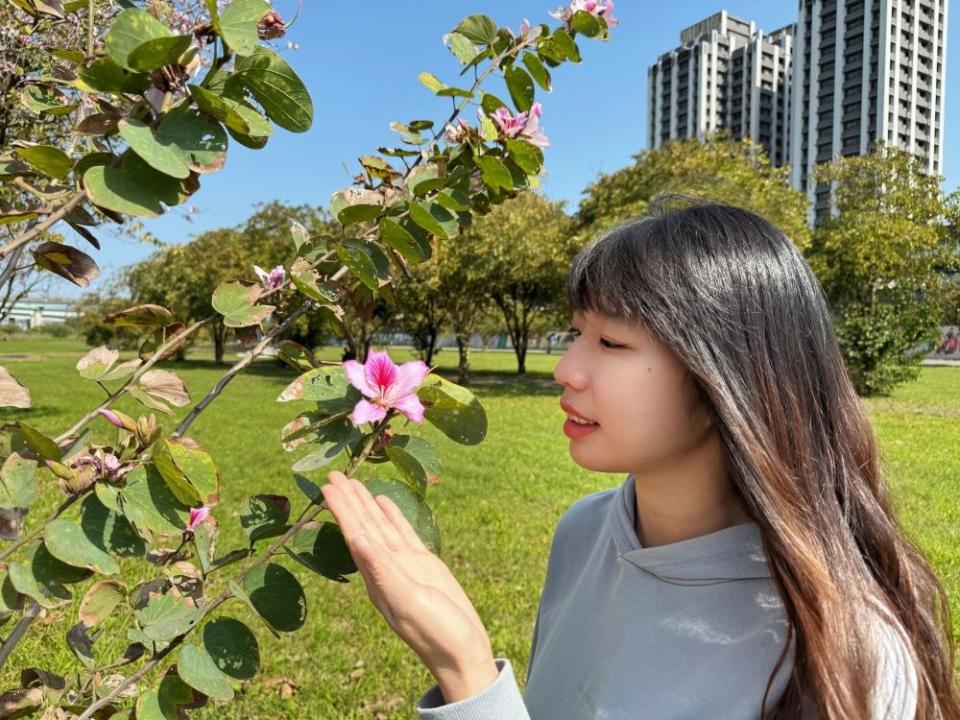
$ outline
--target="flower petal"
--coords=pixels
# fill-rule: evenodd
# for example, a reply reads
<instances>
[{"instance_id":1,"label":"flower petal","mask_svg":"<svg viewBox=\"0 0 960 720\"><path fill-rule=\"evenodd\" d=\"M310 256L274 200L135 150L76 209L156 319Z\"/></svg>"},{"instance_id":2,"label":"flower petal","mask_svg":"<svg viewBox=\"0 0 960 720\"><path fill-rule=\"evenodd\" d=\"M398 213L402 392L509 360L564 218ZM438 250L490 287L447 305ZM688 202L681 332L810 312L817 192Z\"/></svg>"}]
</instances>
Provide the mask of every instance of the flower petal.
<instances>
[{"instance_id":1,"label":"flower petal","mask_svg":"<svg viewBox=\"0 0 960 720\"><path fill-rule=\"evenodd\" d=\"M367 384L363 365L355 360L345 360L342 365L344 372L350 384L366 396L371 397L375 397L378 393Z\"/></svg>"},{"instance_id":2,"label":"flower petal","mask_svg":"<svg viewBox=\"0 0 960 720\"><path fill-rule=\"evenodd\" d=\"M376 422L383 419L386 415L386 410L381 406L370 403L366 400L360 400L355 406L350 418L354 426L369 422Z\"/></svg>"},{"instance_id":3,"label":"flower petal","mask_svg":"<svg viewBox=\"0 0 960 720\"><path fill-rule=\"evenodd\" d=\"M382 395L396 380L398 368L390 358L387 352L371 350L368 354L364 369L365 378L368 385L378 395Z\"/></svg>"},{"instance_id":4,"label":"flower petal","mask_svg":"<svg viewBox=\"0 0 960 720\"><path fill-rule=\"evenodd\" d=\"M397 377L392 389L396 388L391 398L398 398L415 391L420 385L430 370L428 366L421 360L413 360L404 363L399 366L397 373Z\"/></svg>"},{"instance_id":5,"label":"flower petal","mask_svg":"<svg viewBox=\"0 0 960 720\"><path fill-rule=\"evenodd\" d=\"M412 421L417 424L422 424L424 421L424 413L425 409L418 397L414 392L403 396L393 403L393 407Z\"/></svg>"}]
</instances>

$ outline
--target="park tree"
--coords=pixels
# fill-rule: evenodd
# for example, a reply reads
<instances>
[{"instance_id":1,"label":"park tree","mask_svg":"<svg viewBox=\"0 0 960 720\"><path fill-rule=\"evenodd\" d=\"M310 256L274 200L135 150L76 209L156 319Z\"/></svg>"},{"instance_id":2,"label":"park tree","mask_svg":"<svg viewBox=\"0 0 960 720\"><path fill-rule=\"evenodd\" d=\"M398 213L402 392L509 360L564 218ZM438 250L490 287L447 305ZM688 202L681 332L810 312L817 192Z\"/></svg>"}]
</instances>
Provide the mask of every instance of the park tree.
<instances>
[{"instance_id":1,"label":"park tree","mask_svg":"<svg viewBox=\"0 0 960 720\"><path fill-rule=\"evenodd\" d=\"M677 193L697 196L708 200L736 205L760 214L781 228L801 251L809 245L810 233L807 224L807 197L789 186L789 167L773 167L763 146L748 138L733 140L715 133L702 142L694 138L671 141L655 149L646 149L635 155L634 164L600 177L587 188L576 215L578 231L593 235L630 218L644 215L651 199L660 193Z\"/></svg>"},{"instance_id":2,"label":"park tree","mask_svg":"<svg viewBox=\"0 0 960 720\"><path fill-rule=\"evenodd\" d=\"M260 669L257 633L238 617L249 613L277 639L304 626L308 615L304 588L285 563L342 584L357 571L338 526L318 519L328 507L311 475L337 463L351 477L368 461L381 468L367 488L394 501L428 549L440 554L440 536L426 493L442 470L436 450L415 430L426 421L459 444L478 444L486 434L486 413L470 391L433 374L419 360L397 367L386 353L370 353L364 362L318 363L308 349L282 337L303 314L324 313L345 320L344 296L360 284L385 299L440 242L453 242L472 220L538 184L546 144L534 88L551 89L550 68L581 60L577 37L606 39L614 23L609 6L572 4L557 25L523 23L515 32L480 14L467 17L444 37L468 87L451 86L429 72L419 75L425 88L454 106L441 128L424 119L393 123L398 145L359 158L360 174L329 203L338 232L313 234L299 221L288 227L295 258L286 266L223 280L212 290L210 316L182 323L167 306L143 302L105 317L141 336L137 357L120 362L118 349L100 345L78 359L77 373L107 393L101 402L56 436L32 425L30 392L7 369L0 368L0 404L27 411L0 428L0 540L0 622L15 621L0 646L1 667L28 632L53 633L67 642L70 670L63 676L27 657L17 686L0 694L4 716L180 718L211 700L229 701ZM56 133L46 145L21 142L0 167L3 182L25 177L41 198L5 214L18 228L0 249L0 259L41 240L44 233L79 209L110 223L161 214L196 193L202 175L222 168L228 140L262 149L275 126L301 133L312 124L313 102L294 71L267 43L285 32L284 20L263 0L122 2L103 26L91 0L13 0L18 29L42 36L52 24L80 22L87 29L85 53L46 48L62 72L31 75L38 115L70 106L75 125L91 133L80 144ZM296 403L296 416L280 430L280 448L295 455L291 480L303 495L298 508L272 484L233 508L215 459L187 432L230 383L270 346L298 373L276 400ZM161 365L190 337L221 317L224 327L264 333L196 402L181 378ZM37 264L81 287L99 272L92 257L66 244L44 243L31 249ZM238 522L246 540L231 549L218 542L220 522ZM504 79L511 105L482 89L491 75ZM133 417L112 406L129 397L150 411ZM89 425L108 422L114 439L94 441ZM472 126L462 115L479 104L478 123ZM249 418L262 417L262 407L250 404Z\"/></svg>"},{"instance_id":3,"label":"park tree","mask_svg":"<svg viewBox=\"0 0 960 720\"><path fill-rule=\"evenodd\" d=\"M817 182L832 184L835 209L817 228L806 257L823 286L834 313L837 334L853 382L861 395L885 394L898 384L918 377L922 347L939 339L939 324L944 312L943 268L956 263L956 248L951 237L951 219L956 219L956 204L942 192L942 177L927 175L921 159L878 141L869 155L841 158L817 168Z\"/></svg>"},{"instance_id":4,"label":"park tree","mask_svg":"<svg viewBox=\"0 0 960 720\"><path fill-rule=\"evenodd\" d=\"M518 375L525 375L528 344L532 334L556 322L564 313L566 275L578 246L570 218L562 211L562 203L553 202L534 192L529 192L499 206L471 226L470 233L476 240L474 256L477 260L477 286L486 288L486 292L501 314L516 355Z\"/></svg>"},{"instance_id":5,"label":"park tree","mask_svg":"<svg viewBox=\"0 0 960 720\"><path fill-rule=\"evenodd\" d=\"M389 325L411 336L413 345L419 357L428 365L432 365L440 335L448 325L450 313L445 299L439 294L440 284L440 271L438 260L435 255L431 260L417 265L413 270L412 282L405 283L398 287L396 294L396 311Z\"/></svg>"}]
</instances>

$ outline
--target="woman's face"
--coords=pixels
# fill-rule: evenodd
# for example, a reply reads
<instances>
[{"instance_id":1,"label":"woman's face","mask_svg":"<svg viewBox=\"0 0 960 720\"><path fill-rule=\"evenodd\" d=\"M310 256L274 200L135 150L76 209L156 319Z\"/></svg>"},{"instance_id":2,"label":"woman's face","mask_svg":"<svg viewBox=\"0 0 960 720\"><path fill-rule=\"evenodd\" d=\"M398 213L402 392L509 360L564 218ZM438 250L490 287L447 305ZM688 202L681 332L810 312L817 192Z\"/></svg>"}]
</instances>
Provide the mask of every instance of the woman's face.
<instances>
[{"instance_id":1,"label":"woman's face","mask_svg":"<svg viewBox=\"0 0 960 720\"><path fill-rule=\"evenodd\" d=\"M567 418L563 430L570 438L570 453L575 462L586 469L604 472L644 474L665 467L703 443L712 423L704 405L700 402L692 376L669 349L658 342L643 326L588 311L572 315L572 326L579 334L555 368L554 377L564 388L561 404L568 416L578 415L596 423L589 426L579 425Z\"/></svg>"}]
</instances>

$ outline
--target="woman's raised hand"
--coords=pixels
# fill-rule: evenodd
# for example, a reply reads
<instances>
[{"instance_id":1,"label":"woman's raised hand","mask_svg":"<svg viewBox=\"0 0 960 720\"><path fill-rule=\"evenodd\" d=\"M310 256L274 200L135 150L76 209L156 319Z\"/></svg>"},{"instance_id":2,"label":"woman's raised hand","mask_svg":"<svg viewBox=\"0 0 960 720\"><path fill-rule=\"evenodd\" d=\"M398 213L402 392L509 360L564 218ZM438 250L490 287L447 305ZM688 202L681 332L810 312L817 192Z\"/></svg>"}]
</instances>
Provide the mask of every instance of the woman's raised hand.
<instances>
[{"instance_id":1,"label":"woman's raised hand","mask_svg":"<svg viewBox=\"0 0 960 720\"><path fill-rule=\"evenodd\" d=\"M364 579L368 596L392 629L421 659L437 680L446 702L450 703L477 693L497 679L498 669L494 663L489 636L473 605L445 564L425 546L395 503L385 496L373 497L362 483L335 471L328 474L329 483L321 487L324 499L340 527L354 561Z\"/></svg>"}]
</instances>

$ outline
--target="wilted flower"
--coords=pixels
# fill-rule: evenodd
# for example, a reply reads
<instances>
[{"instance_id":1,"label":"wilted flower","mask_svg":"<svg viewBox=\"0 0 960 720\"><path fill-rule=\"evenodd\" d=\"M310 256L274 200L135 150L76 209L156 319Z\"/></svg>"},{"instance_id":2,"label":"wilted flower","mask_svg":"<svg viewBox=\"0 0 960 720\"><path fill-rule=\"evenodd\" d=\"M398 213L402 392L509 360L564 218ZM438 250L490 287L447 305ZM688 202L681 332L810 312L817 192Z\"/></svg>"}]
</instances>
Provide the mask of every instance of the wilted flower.
<instances>
[{"instance_id":1,"label":"wilted flower","mask_svg":"<svg viewBox=\"0 0 960 720\"><path fill-rule=\"evenodd\" d=\"M408 361L398 366L392 361L387 352L372 351L368 355L366 363L362 364L354 360L347 360L342 364L349 383L371 400L362 399L356 405L350 417L355 426L362 423L379 421L385 417L388 409L395 409L417 424L424 422L424 408L415 391L429 372L428 366L420 360Z\"/></svg>"},{"instance_id":2,"label":"wilted flower","mask_svg":"<svg viewBox=\"0 0 960 720\"><path fill-rule=\"evenodd\" d=\"M445 127L444 135L447 140L452 143L462 143L467 139L470 128L468 124L462 118L458 118L457 125L455 126L448 123Z\"/></svg>"},{"instance_id":3,"label":"wilted flower","mask_svg":"<svg viewBox=\"0 0 960 720\"><path fill-rule=\"evenodd\" d=\"M122 469L119 458L114 454L107 452L103 452L102 455L94 454L84 455L71 464L71 468L80 468L86 466L92 466L96 477L105 480L114 480L127 471Z\"/></svg>"},{"instance_id":4,"label":"wilted flower","mask_svg":"<svg viewBox=\"0 0 960 720\"><path fill-rule=\"evenodd\" d=\"M189 514L187 530L193 532L209 515L210 509L205 505L199 508L191 508Z\"/></svg>"},{"instance_id":5,"label":"wilted flower","mask_svg":"<svg viewBox=\"0 0 960 720\"><path fill-rule=\"evenodd\" d=\"M255 264L253 267L262 285L268 290L273 290L280 286L285 281L285 271L282 265L277 265L268 273Z\"/></svg>"},{"instance_id":6,"label":"wilted flower","mask_svg":"<svg viewBox=\"0 0 960 720\"><path fill-rule=\"evenodd\" d=\"M539 121L542 114L542 108L540 103L534 103L529 112L521 112L515 116L511 114L508 108L504 106L499 107L491 116L504 136L508 138L521 137L531 144L541 148L549 147L549 140L542 132L539 127Z\"/></svg>"},{"instance_id":7,"label":"wilted flower","mask_svg":"<svg viewBox=\"0 0 960 720\"><path fill-rule=\"evenodd\" d=\"M608 28L616 26L620 23L618 19L613 18L614 6L613 0L573 0L569 5L549 13L553 17L562 21L567 29L571 29L571 20L574 13L578 11L584 11L605 21Z\"/></svg>"},{"instance_id":8,"label":"wilted flower","mask_svg":"<svg viewBox=\"0 0 960 720\"><path fill-rule=\"evenodd\" d=\"M258 37L261 39L273 39L281 37L285 34L286 27L279 13L275 10L271 10L258 22Z\"/></svg>"}]
</instances>

